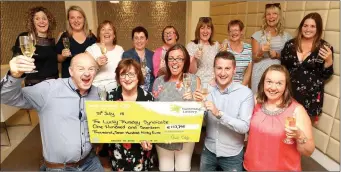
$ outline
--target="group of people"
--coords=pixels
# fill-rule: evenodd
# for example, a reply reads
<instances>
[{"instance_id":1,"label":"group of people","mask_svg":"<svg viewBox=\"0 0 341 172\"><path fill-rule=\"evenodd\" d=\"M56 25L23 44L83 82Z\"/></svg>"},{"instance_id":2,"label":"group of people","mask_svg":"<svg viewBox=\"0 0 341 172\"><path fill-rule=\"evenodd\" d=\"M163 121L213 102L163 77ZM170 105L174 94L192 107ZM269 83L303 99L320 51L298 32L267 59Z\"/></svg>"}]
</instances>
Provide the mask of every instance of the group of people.
<instances>
[{"instance_id":1,"label":"group of people","mask_svg":"<svg viewBox=\"0 0 341 172\"><path fill-rule=\"evenodd\" d=\"M21 55L18 38L13 49L13 59L9 62L10 70L1 83L1 101L6 104L23 108L33 108L38 111L43 145L44 168L48 170L58 169L67 170L89 170L104 171L96 154L110 157L110 162L113 170L139 171L148 170L155 165L154 152L155 148L158 156L158 167L160 171L191 171L191 161L195 143L162 143L154 144L144 140L141 144L123 144L113 143L101 145L92 145L89 140L89 134L84 106L84 100L99 100L98 90L97 86L105 86L108 92L107 101L195 101L204 102L206 129L205 143L201 156L200 171L213 171L220 169L226 171L301 170L301 155L310 156L315 148L312 132L312 123L316 123L322 110L325 81L333 74L333 49L322 37L322 17L317 13L309 13L302 20L297 30L297 35L293 37L284 30L282 11L279 3L266 4L261 29L251 36L251 45L242 41L245 25L239 20L232 20L227 24L228 38L221 43L213 40L214 26L211 17L200 17L195 32L195 39L185 46L178 44L179 34L174 26L166 26L162 32L163 45L154 51L147 49L148 33L142 25L133 29L131 35L133 47L125 52L117 43L116 29L111 21L102 21L97 30L97 38L89 31L84 11L79 6L71 6L67 12L67 32L61 33L56 44L50 33L56 25L51 13L45 7L35 7L30 10L27 20L27 31L18 36L33 34L37 40L35 54L32 59ZM58 62L62 63L62 78L58 78ZM201 88L209 84L209 93L206 97ZM70 47L63 46L63 38L68 38ZM294 125L286 125L289 117L294 118ZM244 141L247 132L249 136L245 150ZM295 144L284 143L284 139L293 141ZM34 69L38 70L38 73L26 74ZM20 88L23 79L26 87Z\"/></svg>"}]
</instances>

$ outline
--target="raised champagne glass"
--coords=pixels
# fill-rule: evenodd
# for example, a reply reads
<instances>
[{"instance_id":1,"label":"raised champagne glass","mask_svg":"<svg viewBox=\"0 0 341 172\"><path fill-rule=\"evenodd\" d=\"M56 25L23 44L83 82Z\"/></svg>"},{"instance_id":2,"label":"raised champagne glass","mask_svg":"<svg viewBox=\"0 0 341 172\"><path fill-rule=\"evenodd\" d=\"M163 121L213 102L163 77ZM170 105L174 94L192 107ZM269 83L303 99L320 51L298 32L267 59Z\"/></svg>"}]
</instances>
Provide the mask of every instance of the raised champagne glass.
<instances>
[{"instance_id":1,"label":"raised champagne glass","mask_svg":"<svg viewBox=\"0 0 341 172\"><path fill-rule=\"evenodd\" d=\"M98 94L100 98L101 101L106 101L107 95L106 87L103 85L99 85L98 88Z\"/></svg>"},{"instance_id":2,"label":"raised champagne glass","mask_svg":"<svg viewBox=\"0 0 341 172\"><path fill-rule=\"evenodd\" d=\"M21 51L24 56L28 58L32 58L32 57L34 53L35 49L33 45L33 39L28 36L20 36L19 39ZM33 70L29 72L24 72L27 73L34 73L38 72L37 70Z\"/></svg>"},{"instance_id":3,"label":"raised champagne glass","mask_svg":"<svg viewBox=\"0 0 341 172\"><path fill-rule=\"evenodd\" d=\"M285 126L288 127L295 127L296 125L296 117L295 112L293 116L290 116L286 117ZM294 140L290 138L287 138L287 137L282 141L286 144L293 144L294 142Z\"/></svg>"}]
</instances>

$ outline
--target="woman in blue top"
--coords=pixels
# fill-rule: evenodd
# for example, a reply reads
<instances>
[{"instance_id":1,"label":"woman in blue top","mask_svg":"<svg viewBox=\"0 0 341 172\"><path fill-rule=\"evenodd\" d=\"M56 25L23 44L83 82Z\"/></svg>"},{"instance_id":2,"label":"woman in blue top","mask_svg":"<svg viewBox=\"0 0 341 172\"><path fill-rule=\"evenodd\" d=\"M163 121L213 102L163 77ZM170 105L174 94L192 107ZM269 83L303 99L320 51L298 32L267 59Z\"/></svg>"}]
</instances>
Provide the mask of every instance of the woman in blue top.
<instances>
[{"instance_id":1,"label":"woman in blue top","mask_svg":"<svg viewBox=\"0 0 341 172\"><path fill-rule=\"evenodd\" d=\"M62 63L62 78L66 78L70 77L69 70L70 63L72 58L77 54L85 52L86 48L96 42L96 37L90 32L88 28L88 23L84 11L78 6L71 6L67 12L67 31L62 33L61 34L58 41L56 46L56 50L58 54L58 62ZM69 48L64 47L63 42L63 38L69 38L70 46Z\"/></svg>"},{"instance_id":2,"label":"woman in blue top","mask_svg":"<svg viewBox=\"0 0 341 172\"><path fill-rule=\"evenodd\" d=\"M141 87L146 91L151 92L152 90L152 86L155 78L153 74L153 59L154 52L146 48L146 46L148 42L148 34L147 30L143 27L141 26L137 26L139 27L135 27L132 31L132 38L134 47L123 53L122 58L122 59L127 58L131 58L135 60L141 64L141 68L143 73L145 82Z\"/></svg>"},{"instance_id":3,"label":"woman in blue top","mask_svg":"<svg viewBox=\"0 0 341 172\"><path fill-rule=\"evenodd\" d=\"M282 14L280 3L275 3L273 4L265 4L265 12L263 18L263 24L260 30L256 32L252 35L251 40L253 59L253 65L251 81L251 88L254 94L256 93L260 79L265 70L270 66L274 64L281 64L279 59L281 54L281 50L283 49L285 43L293 37L286 32L284 32L284 20Z\"/></svg>"}]
</instances>

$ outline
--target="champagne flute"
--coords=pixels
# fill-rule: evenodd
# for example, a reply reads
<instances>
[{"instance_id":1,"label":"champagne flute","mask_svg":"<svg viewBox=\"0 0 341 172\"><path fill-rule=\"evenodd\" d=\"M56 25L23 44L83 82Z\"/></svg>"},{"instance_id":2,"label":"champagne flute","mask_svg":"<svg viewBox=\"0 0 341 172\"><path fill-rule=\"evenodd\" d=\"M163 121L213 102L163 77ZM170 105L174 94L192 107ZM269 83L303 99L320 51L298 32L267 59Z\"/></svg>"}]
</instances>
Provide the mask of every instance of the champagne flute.
<instances>
[{"instance_id":1,"label":"champagne flute","mask_svg":"<svg viewBox=\"0 0 341 172\"><path fill-rule=\"evenodd\" d=\"M68 37L63 37L62 39L64 48L70 50L70 42ZM70 55L71 57L71 54Z\"/></svg>"},{"instance_id":2,"label":"champagne flute","mask_svg":"<svg viewBox=\"0 0 341 172\"><path fill-rule=\"evenodd\" d=\"M37 42L36 38L34 34L30 32L29 34L28 32L28 35L32 40L34 52L33 57L35 55L39 55L35 53L36 49L35 45L36 47L36 42Z\"/></svg>"},{"instance_id":3,"label":"champagne flute","mask_svg":"<svg viewBox=\"0 0 341 172\"><path fill-rule=\"evenodd\" d=\"M295 111L293 115L293 116L286 117L285 126L288 127L295 127L296 125L296 118ZM290 138L287 138L287 137L282 141L286 144L293 144L294 142L294 140Z\"/></svg>"},{"instance_id":4,"label":"champagne flute","mask_svg":"<svg viewBox=\"0 0 341 172\"><path fill-rule=\"evenodd\" d=\"M105 55L107 53L107 49L104 43L101 43L100 48L102 55Z\"/></svg>"},{"instance_id":5,"label":"champagne flute","mask_svg":"<svg viewBox=\"0 0 341 172\"><path fill-rule=\"evenodd\" d=\"M331 45L327 42L325 42L319 47L325 49L325 50L327 49L323 46L326 46L330 48L331 48ZM324 63L325 60L320 56L318 54L318 59L317 57L316 62L320 63Z\"/></svg>"},{"instance_id":6,"label":"champagne flute","mask_svg":"<svg viewBox=\"0 0 341 172\"><path fill-rule=\"evenodd\" d=\"M34 54L34 50L33 41L29 36L20 36L19 38L20 46L22 54L28 58L32 58L33 54ZM38 72L37 70L33 70L29 72L24 72L27 73L34 73Z\"/></svg>"},{"instance_id":7,"label":"champagne flute","mask_svg":"<svg viewBox=\"0 0 341 172\"><path fill-rule=\"evenodd\" d=\"M191 92L191 77L189 73L183 73L183 85L185 89L185 93Z\"/></svg>"},{"instance_id":8,"label":"champagne flute","mask_svg":"<svg viewBox=\"0 0 341 172\"><path fill-rule=\"evenodd\" d=\"M268 51L270 51L271 47L270 49L271 43L271 38L272 40L271 36L271 32L269 30L268 33L267 31L265 35L266 43L265 42L266 47L265 50Z\"/></svg>"},{"instance_id":9,"label":"champagne flute","mask_svg":"<svg viewBox=\"0 0 341 172\"><path fill-rule=\"evenodd\" d=\"M146 76L146 70L147 64L145 56L141 61L141 68L143 76Z\"/></svg>"},{"instance_id":10,"label":"champagne flute","mask_svg":"<svg viewBox=\"0 0 341 172\"><path fill-rule=\"evenodd\" d=\"M107 96L107 92L105 86L103 85L99 85L98 88L98 94L100 98L101 101L106 101Z\"/></svg>"},{"instance_id":11,"label":"champagne flute","mask_svg":"<svg viewBox=\"0 0 341 172\"><path fill-rule=\"evenodd\" d=\"M201 91L204 97L202 101L204 103L206 100L207 102L207 96L209 95L210 91L209 89L210 85L209 83L202 83L201 87ZM206 113L206 109L203 104L203 108L205 112L204 112L206 115L207 111Z\"/></svg>"}]
</instances>

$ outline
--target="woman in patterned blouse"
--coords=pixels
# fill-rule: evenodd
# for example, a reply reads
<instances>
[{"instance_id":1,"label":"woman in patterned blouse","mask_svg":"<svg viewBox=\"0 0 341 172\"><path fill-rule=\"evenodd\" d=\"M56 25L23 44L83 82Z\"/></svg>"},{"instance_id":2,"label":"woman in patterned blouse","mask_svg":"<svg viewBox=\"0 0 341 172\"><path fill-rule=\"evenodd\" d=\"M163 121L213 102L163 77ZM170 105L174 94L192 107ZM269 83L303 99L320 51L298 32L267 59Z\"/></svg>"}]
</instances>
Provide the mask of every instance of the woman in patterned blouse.
<instances>
[{"instance_id":1,"label":"woman in patterned blouse","mask_svg":"<svg viewBox=\"0 0 341 172\"><path fill-rule=\"evenodd\" d=\"M318 120L318 115L320 115L322 111L324 88L324 83L333 73L333 48L325 40L321 39L323 27L322 17L319 14L314 12L306 15L301 22L298 28L298 33L296 37L286 43L284 49L282 50L281 61L282 65L286 66L290 73L291 80L294 97L299 103L303 105L314 122L316 124Z\"/></svg>"},{"instance_id":2,"label":"woman in patterned blouse","mask_svg":"<svg viewBox=\"0 0 341 172\"><path fill-rule=\"evenodd\" d=\"M115 72L116 74L115 78L117 82L120 86L112 91L108 94L108 101L154 101L153 96L149 93L145 91L140 87L144 82L144 78L141 69L140 64L136 61L131 58L120 60ZM134 143L114 144L110 144L108 145L111 162L113 171L147 171L152 167L153 163L151 155L152 143L146 141L139 144Z\"/></svg>"}]
</instances>

